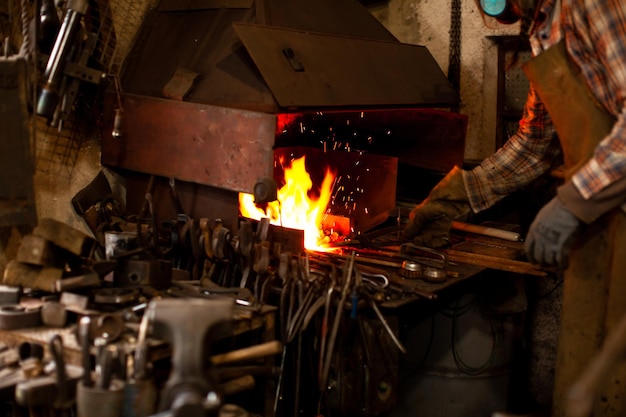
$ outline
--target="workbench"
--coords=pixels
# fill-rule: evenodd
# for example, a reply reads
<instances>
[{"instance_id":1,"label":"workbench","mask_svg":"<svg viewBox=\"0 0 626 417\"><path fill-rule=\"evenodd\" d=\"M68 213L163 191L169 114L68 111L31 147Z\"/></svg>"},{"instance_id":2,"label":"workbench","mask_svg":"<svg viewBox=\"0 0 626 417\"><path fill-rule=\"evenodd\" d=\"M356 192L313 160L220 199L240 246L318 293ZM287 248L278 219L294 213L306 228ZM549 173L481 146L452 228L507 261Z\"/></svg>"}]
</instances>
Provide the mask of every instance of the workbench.
<instances>
[{"instance_id":1,"label":"workbench","mask_svg":"<svg viewBox=\"0 0 626 417\"><path fill-rule=\"evenodd\" d=\"M0 330L0 342L12 350L24 343L40 344L44 347L44 363L51 360L49 341L56 335L60 336L63 342L63 355L67 369L75 373L83 369L81 348L78 342L76 324L71 324L62 328L58 328L42 326L30 328L9 330ZM252 343L267 344L273 343L280 345L275 339L276 335L276 308L269 305L260 305L257 309L235 312L235 319L230 327L221 328L216 332L212 332L212 342L226 340L250 333L254 335ZM153 362L163 360L169 360L174 347L155 338L148 337L148 361ZM12 365L3 367L0 371L0 391L11 388L25 379L20 366ZM137 339L134 330L138 330L138 323L128 323L130 337L122 337L111 343L117 345L121 352L125 352L132 356L137 346ZM261 406L266 416L273 412L273 397L275 393L275 382L270 378L264 386L260 387L263 399ZM220 354L211 347L207 347L211 353L211 359L229 356L230 352ZM274 366L274 358L272 354L262 359L267 366ZM249 377L252 382L242 386L230 385L238 389L250 389L254 387L254 380ZM90 348L92 354L95 354L95 345Z\"/></svg>"},{"instance_id":2,"label":"workbench","mask_svg":"<svg viewBox=\"0 0 626 417\"><path fill-rule=\"evenodd\" d=\"M43 326L31 328L10 330L0 330L0 341L9 347L17 347L22 343L37 343L46 347L51 337L57 334L62 337L66 363L81 366L82 357L81 350L76 337L76 329L73 324L62 328L56 328ZM255 330L260 330L262 342L275 340L276 336L276 307L268 305L262 305L258 311L252 314L240 315L234 320L232 336L238 335ZM157 340L149 339L151 347L156 347L153 358L159 359L164 354L165 349L158 349L163 343ZM131 342L128 347L133 351L134 347Z\"/></svg>"}]
</instances>

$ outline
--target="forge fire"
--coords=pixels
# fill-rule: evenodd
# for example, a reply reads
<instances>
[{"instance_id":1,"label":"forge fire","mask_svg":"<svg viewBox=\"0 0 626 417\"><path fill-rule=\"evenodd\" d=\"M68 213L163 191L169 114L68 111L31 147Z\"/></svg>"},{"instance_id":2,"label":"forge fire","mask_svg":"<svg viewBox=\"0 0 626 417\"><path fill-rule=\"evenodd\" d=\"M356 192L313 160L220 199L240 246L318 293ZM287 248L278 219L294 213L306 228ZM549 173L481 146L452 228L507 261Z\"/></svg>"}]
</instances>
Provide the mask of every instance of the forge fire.
<instances>
[{"instance_id":1,"label":"forge fire","mask_svg":"<svg viewBox=\"0 0 626 417\"><path fill-rule=\"evenodd\" d=\"M324 217L328 215L328 207L332 196L332 192L337 174L326 168L324 178L319 186L315 185L306 169L306 155L289 162L289 166L283 157L278 160L284 169L284 185L277 191L277 200L263 205L256 205L252 194L239 193L239 206L240 212L244 217L257 220L267 216L271 224L304 231L305 248L312 250L321 250L338 237L337 231L323 227Z\"/></svg>"}]
</instances>

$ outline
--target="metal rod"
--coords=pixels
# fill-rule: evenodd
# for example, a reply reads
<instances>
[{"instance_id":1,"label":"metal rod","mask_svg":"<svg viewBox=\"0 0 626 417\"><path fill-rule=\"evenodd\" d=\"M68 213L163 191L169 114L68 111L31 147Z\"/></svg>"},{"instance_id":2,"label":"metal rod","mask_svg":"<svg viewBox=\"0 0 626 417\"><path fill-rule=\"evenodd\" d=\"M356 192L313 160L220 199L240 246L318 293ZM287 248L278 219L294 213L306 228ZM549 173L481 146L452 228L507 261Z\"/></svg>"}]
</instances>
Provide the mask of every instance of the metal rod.
<instances>
[{"instance_id":1,"label":"metal rod","mask_svg":"<svg viewBox=\"0 0 626 417\"><path fill-rule=\"evenodd\" d=\"M539 266L527 262L474 253L465 252L448 249L444 249L443 251L447 256L450 261L472 265L518 273L539 276L548 276L548 272Z\"/></svg>"},{"instance_id":2,"label":"metal rod","mask_svg":"<svg viewBox=\"0 0 626 417\"><path fill-rule=\"evenodd\" d=\"M374 299L370 299L369 301L372 308L388 333L400 351L405 354L407 353L407 349L405 347L397 337L391 328L378 307Z\"/></svg>"},{"instance_id":3,"label":"metal rod","mask_svg":"<svg viewBox=\"0 0 626 417\"><path fill-rule=\"evenodd\" d=\"M91 387L93 383L91 376L90 347L90 326L91 320L89 316L83 316L79 322L79 326L78 330L82 356L83 378L82 376L83 385L86 387Z\"/></svg>"},{"instance_id":4,"label":"metal rod","mask_svg":"<svg viewBox=\"0 0 626 417\"><path fill-rule=\"evenodd\" d=\"M523 240L522 239L519 233L487 226L477 225L462 222L458 221L452 221L452 229L467 232L493 237L505 240L518 242Z\"/></svg>"},{"instance_id":5,"label":"metal rod","mask_svg":"<svg viewBox=\"0 0 626 417\"><path fill-rule=\"evenodd\" d=\"M340 300L337 306L336 316L335 316L328 343L325 360L322 372L322 377L320 383L320 388L322 391L326 384L337 333L342 316L344 304L348 294L355 261L355 252L352 252L347 262L347 265L344 270L344 284L342 290Z\"/></svg>"},{"instance_id":6,"label":"metal rod","mask_svg":"<svg viewBox=\"0 0 626 417\"><path fill-rule=\"evenodd\" d=\"M138 380L144 379L146 376L146 370L148 350L148 344L147 339L150 327L152 323L154 313L154 309L148 309L144 314L140 323L137 340L134 361L133 379Z\"/></svg>"}]
</instances>

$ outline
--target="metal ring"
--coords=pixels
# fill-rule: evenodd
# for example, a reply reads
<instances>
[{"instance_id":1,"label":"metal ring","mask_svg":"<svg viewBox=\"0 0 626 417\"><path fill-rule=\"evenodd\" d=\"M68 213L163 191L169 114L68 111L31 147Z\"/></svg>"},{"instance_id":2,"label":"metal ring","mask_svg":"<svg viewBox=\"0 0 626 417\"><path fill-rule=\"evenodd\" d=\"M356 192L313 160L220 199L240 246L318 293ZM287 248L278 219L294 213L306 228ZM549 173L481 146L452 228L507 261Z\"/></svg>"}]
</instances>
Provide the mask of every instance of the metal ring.
<instances>
[{"instance_id":1,"label":"metal ring","mask_svg":"<svg viewBox=\"0 0 626 417\"><path fill-rule=\"evenodd\" d=\"M430 282L437 283L445 282L447 279L447 272L442 269L431 267L424 268L422 280L423 279Z\"/></svg>"},{"instance_id":2,"label":"metal ring","mask_svg":"<svg viewBox=\"0 0 626 417\"><path fill-rule=\"evenodd\" d=\"M41 308L28 309L21 305L17 304L6 305L0 306L0 329L8 330L35 327L42 325L41 314Z\"/></svg>"}]
</instances>

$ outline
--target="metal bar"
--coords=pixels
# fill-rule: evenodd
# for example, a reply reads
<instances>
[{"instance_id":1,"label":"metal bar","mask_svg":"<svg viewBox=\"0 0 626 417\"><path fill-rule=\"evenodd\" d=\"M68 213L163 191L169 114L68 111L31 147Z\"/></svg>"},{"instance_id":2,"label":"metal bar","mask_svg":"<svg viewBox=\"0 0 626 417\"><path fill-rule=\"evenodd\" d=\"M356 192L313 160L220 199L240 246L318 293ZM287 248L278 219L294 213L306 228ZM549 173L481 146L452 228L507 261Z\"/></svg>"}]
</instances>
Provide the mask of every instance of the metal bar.
<instances>
[{"instance_id":1,"label":"metal bar","mask_svg":"<svg viewBox=\"0 0 626 417\"><path fill-rule=\"evenodd\" d=\"M524 274L539 276L548 276L548 271L539 266L527 262L474 253L465 252L448 249L441 250L445 253L450 261L489 268Z\"/></svg>"}]
</instances>

